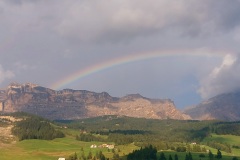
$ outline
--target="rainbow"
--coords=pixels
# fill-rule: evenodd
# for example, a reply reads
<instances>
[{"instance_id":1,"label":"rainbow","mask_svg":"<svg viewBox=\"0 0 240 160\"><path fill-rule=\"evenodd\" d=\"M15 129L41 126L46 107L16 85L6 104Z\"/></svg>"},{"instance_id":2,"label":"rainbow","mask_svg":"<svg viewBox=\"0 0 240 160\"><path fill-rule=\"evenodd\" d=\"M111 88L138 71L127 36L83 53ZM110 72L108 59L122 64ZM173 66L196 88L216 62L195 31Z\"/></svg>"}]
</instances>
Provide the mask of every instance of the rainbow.
<instances>
[{"instance_id":1,"label":"rainbow","mask_svg":"<svg viewBox=\"0 0 240 160\"><path fill-rule=\"evenodd\" d=\"M127 56L120 57L112 59L84 68L81 69L69 75L50 85L51 88L56 89L60 89L75 81L76 81L82 78L90 75L104 70L110 68L125 64L149 59L165 57L172 56L202 56L207 57L205 56L211 57L222 56L227 54L230 52L222 51L217 51L201 49L197 49L199 50L181 50L161 51L148 52L137 54L131 54Z\"/></svg>"}]
</instances>

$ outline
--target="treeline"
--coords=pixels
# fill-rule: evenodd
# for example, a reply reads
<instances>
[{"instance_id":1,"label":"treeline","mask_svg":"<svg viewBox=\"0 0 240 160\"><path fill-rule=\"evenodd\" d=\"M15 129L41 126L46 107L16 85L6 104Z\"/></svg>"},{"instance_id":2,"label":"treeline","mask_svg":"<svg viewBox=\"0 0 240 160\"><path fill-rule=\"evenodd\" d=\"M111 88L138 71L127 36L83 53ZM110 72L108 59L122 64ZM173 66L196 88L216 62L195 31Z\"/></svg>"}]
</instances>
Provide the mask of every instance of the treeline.
<instances>
[{"instance_id":1,"label":"treeline","mask_svg":"<svg viewBox=\"0 0 240 160\"><path fill-rule=\"evenodd\" d=\"M12 133L18 137L20 141L26 139L38 139L51 140L55 138L60 138L64 137L64 134L60 131L56 130L49 122L41 118L37 117L25 117L25 119L21 121L16 122L16 123L12 130Z\"/></svg>"},{"instance_id":2,"label":"treeline","mask_svg":"<svg viewBox=\"0 0 240 160\"><path fill-rule=\"evenodd\" d=\"M176 120L170 119L162 120L152 119L138 118L111 116L100 116L102 117L89 118L81 120L63 121L56 121L59 123L63 123L69 127L69 128L85 130L85 131L93 133L106 134L114 133L127 134L146 134L155 133L161 135L162 141L165 137L165 139L178 139L181 141L200 141L207 136L212 133L221 134L225 134L240 135L240 122L220 122L215 120L211 121L183 120Z\"/></svg>"},{"instance_id":3,"label":"treeline","mask_svg":"<svg viewBox=\"0 0 240 160\"><path fill-rule=\"evenodd\" d=\"M226 123L221 123L214 126L214 133L221 135L223 135L230 134L239 136L240 134L240 123L238 122L224 122Z\"/></svg>"},{"instance_id":4,"label":"treeline","mask_svg":"<svg viewBox=\"0 0 240 160\"><path fill-rule=\"evenodd\" d=\"M229 144L217 142L215 141L210 141L206 143L208 144L207 145L213 148L218 149L219 149L228 153L231 153L232 152L231 147Z\"/></svg>"},{"instance_id":5,"label":"treeline","mask_svg":"<svg viewBox=\"0 0 240 160\"><path fill-rule=\"evenodd\" d=\"M128 135L144 134L148 134L152 132L149 131L137 130L123 130L117 129L119 130L109 130L105 131L107 130L103 131L91 131L91 133L99 134L104 135L108 135L114 133Z\"/></svg>"},{"instance_id":6,"label":"treeline","mask_svg":"<svg viewBox=\"0 0 240 160\"><path fill-rule=\"evenodd\" d=\"M127 155L127 160L157 160L157 149L155 148L151 145L150 146L143 148L139 149L141 150L136 150L131 153Z\"/></svg>"},{"instance_id":7,"label":"treeline","mask_svg":"<svg viewBox=\"0 0 240 160\"><path fill-rule=\"evenodd\" d=\"M75 121L58 121L61 125L65 125L69 128L76 129L80 129L85 131L89 133L105 135L119 134L126 135L144 135L148 137L150 135L154 135L155 139L166 141L170 141L175 142L173 141L184 142L190 142L194 141L199 142L204 138L210 134L209 125L215 123L215 121L193 121L173 120L171 119L163 120L150 119L140 118L120 117L114 116L101 116L103 117L91 118Z\"/></svg>"},{"instance_id":8,"label":"treeline","mask_svg":"<svg viewBox=\"0 0 240 160\"><path fill-rule=\"evenodd\" d=\"M80 160L78 159L85 160L108 160L110 159L106 158L102 152L103 151L97 152L96 153L94 156L93 153L90 151L86 157L84 153L84 151L79 157L76 153L76 152L68 157L66 160Z\"/></svg>"},{"instance_id":9,"label":"treeline","mask_svg":"<svg viewBox=\"0 0 240 160\"><path fill-rule=\"evenodd\" d=\"M87 142L96 141L104 142L106 140L100 137L96 136L95 136L91 134L87 134L81 133L81 134L76 136L76 140L83 141Z\"/></svg>"},{"instance_id":10,"label":"treeline","mask_svg":"<svg viewBox=\"0 0 240 160\"><path fill-rule=\"evenodd\" d=\"M127 160L177 160L179 159L177 154L174 154L173 157L170 153L168 157L167 158L163 152L160 153L159 159L157 156L157 149L151 145L149 146L148 146L144 148L138 149L140 150L134 150L131 154L130 152L127 156ZM186 156L185 160L193 160L190 151Z\"/></svg>"}]
</instances>

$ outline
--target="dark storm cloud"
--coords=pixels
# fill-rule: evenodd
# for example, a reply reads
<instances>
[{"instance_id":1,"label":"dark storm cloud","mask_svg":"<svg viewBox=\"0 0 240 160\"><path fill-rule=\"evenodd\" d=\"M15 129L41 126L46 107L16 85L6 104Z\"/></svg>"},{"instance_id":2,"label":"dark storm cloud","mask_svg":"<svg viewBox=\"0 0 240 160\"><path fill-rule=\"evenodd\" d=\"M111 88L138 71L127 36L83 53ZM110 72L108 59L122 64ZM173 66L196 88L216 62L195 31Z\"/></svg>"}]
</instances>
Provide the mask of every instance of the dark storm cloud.
<instances>
[{"instance_id":1,"label":"dark storm cloud","mask_svg":"<svg viewBox=\"0 0 240 160\"><path fill-rule=\"evenodd\" d=\"M64 36L76 38L82 41L111 41L111 42L124 40L123 41L140 37L150 36L154 34L166 35L167 33L175 34L174 36L186 35L190 36L202 35L209 36L209 33L213 35L216 33L228 31L235 28L239 23L239 8L240 6L239 1L233 1L230 3L227 1L162 1L153 0L147 1L140 0L126 1L124 0L120 2L112 1L108 2L101 0L99 1L75 1L74 5L68 5L65 12L66 13L57 27L57 31Z\"/></svg>"},{"instance_id":2,"label":"dark storm cloud","mask_svg":"<svg viewBox=\"0 0 240 160\"><path fill-rule=\"evenodd\" d=\"M240 36L240 29L239 25L240 21L240 1L234 0L230 1L224 0L175 0L171 1L167 0L116 0L112 1L102 0L69 0L65 1L53 0L1 0L0 5L0 63L1 67L0 74L1 78L0 83L5 85L10 80L25 82L35 82L47 86L72 73L95 64L126 55L137 53L148 53L157 50L199 50L197 49L230 50L227 54L239 53ZM80 80L82 85L78 81L71 87L76 89L84 87L94 90L98 88L119 95L119 89L123 93L128 93L137 90L144 92L145 96L150 95L156 97L165 94L162 90L166 90L165 86L170 86L179 92L178 95L188 95L187 91L191 92L199 87L199 92L203 98L209 96L205 92L211 93L211 96L237 87L238 84L228 87L228 83L225 84L223 89L214 90L209 84L215 84L223 85L225 80L225 75L233 78L234 74L229 75L230 71L234 73L238 71L237 61L225 72L221 71L215 79L211 78L212 71L222 65L219 61L222 57L216 56L208 60L195 58L185 59L175 57L179 62L188 65L179 70L182 66L177 65L177 62L169 64L170 59L166 59L160 63L150 63L144 62L141 72L137 72L138 66L131 66L132 68L116 73L123 74L118 78L114 70L101 74L105 76L104 80L105 84L100 80L96 82L96 78L92 77L91 81ZM134 70L134 76L130 79L124 78L133 74ZM166 83L167 79L172 79L171 83ZM130 86L120 88L119 86L124 86L125 84ZM206 87L212 90L206 92ZM219 54L214 50L213 55ZM203 77L209 77L205 81ZM151 90L158 90L152 93ZM166 70L171 70L171 72L166 72ZM154 76L154 80L149 79ZM177 95L173 92L173 97ZM179 99L184 97L178 96ZM161 75L165 75L163 79ZM133 77L141 77L138 79ZM147 82L151 82L150 86ZM155 83L157 87L154 89Z\"/></svg>"}]
</instances>

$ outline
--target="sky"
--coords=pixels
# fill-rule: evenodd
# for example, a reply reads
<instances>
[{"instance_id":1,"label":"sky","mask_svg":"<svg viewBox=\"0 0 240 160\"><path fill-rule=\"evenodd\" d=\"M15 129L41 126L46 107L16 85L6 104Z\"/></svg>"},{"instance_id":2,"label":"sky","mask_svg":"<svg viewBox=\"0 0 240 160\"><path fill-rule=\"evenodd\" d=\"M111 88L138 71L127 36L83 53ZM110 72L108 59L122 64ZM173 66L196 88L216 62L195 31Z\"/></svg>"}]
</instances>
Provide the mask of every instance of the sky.
<instances>
[{"instance_id":1,"label":"sky","mask_svg":"<svg viewBox=\"0 0 240 160\"><path fill-rule=\"evenodd\" d=\"M228 0L147 0L68 0L64 1L54 0L0 0L0 88L4 88L12 82L23 83L31 82L49 88L58 90L68 88L79 90L88 90L96 92L106 91L112 96L120 97L130 94L138 93L149 98L169 99L173 100L177 108L182 108L194 105L202 101L222 93L238 90L240 86L240 62L239 58L240 40L240 0L231 0L230 4Z\"/></svg>"}]
</instances>

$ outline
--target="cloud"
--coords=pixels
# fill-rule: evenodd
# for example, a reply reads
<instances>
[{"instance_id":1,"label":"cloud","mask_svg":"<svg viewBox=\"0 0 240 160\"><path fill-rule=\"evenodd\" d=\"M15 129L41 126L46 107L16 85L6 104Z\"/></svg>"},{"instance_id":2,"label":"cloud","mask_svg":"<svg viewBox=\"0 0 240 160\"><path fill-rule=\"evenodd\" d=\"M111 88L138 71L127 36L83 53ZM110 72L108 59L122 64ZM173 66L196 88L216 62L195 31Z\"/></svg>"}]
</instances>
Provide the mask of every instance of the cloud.
<instances>
[{"instance_id":1,"label":"cloud","mask_svg":"<svg viewBox=\"0 0 240 160\"><path fill-rule=\"evenodd\" d=\"M16 70L22 71L23 70L32 70L36 68L36 66L32 66L25 64L21 63L23 62L17 61L19 62L14 63L14 68L15 66Z\"/></svg>"},{"instance_id":2,"label":"cloud","mask_svg":"<svg viewBox=\"0 0 240 160\"><path fill-rule=\"evenodd\" d=\"M0 82L1 84L4 80L9 79L13 77L14 77L14 73L13 72L8 70L4 70L0 64Z\"/></svg>"},{"instance_id":3,"label":"cloud","mask_svg":"<svg viewBox=\"0 0 240 160\"><path fill-rule=\"evenodd\" d=\"M216 67L212 70L210 74L205 77L204 76L200 82L200 87L198 91L202 97L204 99L212 97L222 93L226 93L240 89L240 75L238 74L240 70L240 62L239 55L237 55L227 54L223 59L223 60L220 66Z\"/></svg>"},{"instance_id":4,"label":"cloud","mask_svg":"<svg viewBox=\"0 0 240 160\"><path fill-rule=\"evenodd\" d=\"M59 1L55 0L51 1L41 0L36 1L32 0L4 0L4 13L2 17L6 22L2 24L10 23L14 23L12 30L15 30L14 26L17 26L17 32L39 32L48 30L72 41L79 42L97 43L102 42L120 42L133 41L139 38L159 36L163 37L168 36L179 37L183 36L185 37L208 36L219 34L223 31L230 31L238 27L240 23L239 12L240 3L238 0L234 0L230 3L224 0L214 1L205 0L201 1L195 0L180 0L176 1L160 0L151 0L147 1L143 0L120 0L112 1L102 0L94 1L80 0Z\"/></svg>"},{"instance_id":5,"label":"cloud","mask_svg":"<svg viewBox=\"0 0 240 160\"><path fill-rule=\"evenodd\" d=\"M116 0L112 1L106 0L70 0L66 1L52 0L0 0L0 64L5 68L9 68L16 76L13 78L20 82L30 81L42 84L46 86L82 68L113 59L135 53L147 53L153 51L161 50L165 51L172 50L176 51L193 50L200 48L204 48L212 50L232 50L231 52L239 52L240 34L240 0L234 0L230 1L222 0L176 0L172 1L166 0ZM142 76L140 81L135 75L131 79L124 77L118 80L113 74L116 68L104 76L112 83L112 87L104 83L93 76L90 84L87 80L83 86L78 85L84 80L78 81L71 87L76 89L91 88L94 92L98 85L101 91L107 91L114 87L111 91L115 94L119 94L119 90L123 93L129 93L128 88L134 84L137 86L133 90L141 89L145 95L162 95L166 94L165 90L169 91L169 97L174 94L171 89L164 89L175 86L179 87L178 91L183 93L182 86L186 87L192 85L198 86L198 81L192 78L191 84L187 79L193 75L208 75L201 79L199 93L204 97L208 97L231 89L237 87L238 74L230 73L238 71L238 56L226 57L222 64L219 61L220 57L215 57L215 51L213 58L207 58L203 60L196 59L188 61L177 57L175 63L170 63L169 59L163 59L162 63L150 64L138 75L147 75L152 76L155 72L163 73L167 80L163 80L161 74L153 78L158 87L154 86L147 90L142 87L149 88L150 81L148 76ZM1 79L7 80L8 75L6 70L1 69ZM186 81L182 83L182 75L186 75L186 68L195 69L189 71L186 77ZM126 75L136 74L138 73L125 69ZM178 66L178 64L184 61L188 67ZM230 84L226 83L228 80L227 76L233 77ZM175 79L177 83L168 83L169 79ZM123 88L123 80L127 80L127 86ZM148 61L143 61L142 66L146 66ZM198 90L195 87L191 88L191 92ZM187 95L186 102L189 98ZM162 64L166 62L166 66ZM171 75L179 75L174 77Z\"/></svg>"},{"instance_id":6,"label":"cloud","mask_svg":"<svg viewBox=\"0 0 240 160\"><path fill-rule=\"evenodd\" d=\"M224 1L192 1L178 0L180 1L154 0L147 1L141 0L134 0L130 1L126 0L116 1L110 1L100 0L98 1L75 1L75 3L68 4L62 19L56 28L59 33L64 36L78 39L82 41L124 41L134 39L138 37L143 37L158 34L163 35L168 34L172 34L188 36L195 36L204 35L208 36L222 31L223 30L230 30L236 27L240 22L239 18L240 12L238 8L240 7L240 2L236 0L233 1L234 4Z\"/></svg>"}]
</instances>

